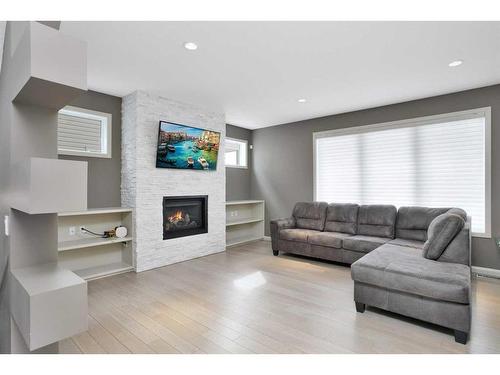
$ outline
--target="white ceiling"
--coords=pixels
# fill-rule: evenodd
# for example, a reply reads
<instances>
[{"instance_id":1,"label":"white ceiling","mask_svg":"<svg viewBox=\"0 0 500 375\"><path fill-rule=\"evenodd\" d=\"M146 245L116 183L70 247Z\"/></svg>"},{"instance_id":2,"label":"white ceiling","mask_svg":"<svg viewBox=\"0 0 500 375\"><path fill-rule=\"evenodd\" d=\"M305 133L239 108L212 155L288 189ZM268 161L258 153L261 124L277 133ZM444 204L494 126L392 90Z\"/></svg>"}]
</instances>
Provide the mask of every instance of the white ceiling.
<instances>
[{"instance_id":1,"label":"white ceiling","mask_svg":"<svg viewBox=\"0 0 500 375\"><path fill-rule=\"evenodd\" d=\"M195 104L214 110L226 112L226 122L252 129L415 99L500 83L500 22L68 22L62 21L61 31L88 41L88 81L90 89L123 97L137 89L150 90L170 98ZM195 52L182 48L186 41L195 41L199 47ZM464 65L450 69L447 63L458 59L464 60ZM307 103L297 103L298 98L307 98Z\"/></svg>"}]
</instances>

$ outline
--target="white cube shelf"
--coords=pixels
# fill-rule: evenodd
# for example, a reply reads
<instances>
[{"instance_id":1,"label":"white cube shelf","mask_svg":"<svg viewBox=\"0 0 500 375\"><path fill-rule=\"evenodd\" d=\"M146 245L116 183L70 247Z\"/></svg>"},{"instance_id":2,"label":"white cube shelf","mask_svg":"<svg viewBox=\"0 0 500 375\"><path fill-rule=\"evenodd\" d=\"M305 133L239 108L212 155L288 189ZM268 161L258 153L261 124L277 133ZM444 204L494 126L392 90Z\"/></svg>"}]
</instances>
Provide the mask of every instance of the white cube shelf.
<instances>
[{"instance_id":1,"label":"white cube shelf","mask_svg":"<svg viewBox=\"0 0 500 375\"><path fill-rule=\"evenodd\" d=\"M87 162L40 158L30 158L11 168L11 188L10 197L11 207L29 214L57 213L63 211L75 211L87 209Z\"/></svg>"},{"instance_id":2,"label":"white cube shelf","mask_svg":"<svg viewBox=\"0 0 500 375\"><path fill-rule=\"evenodd\" d=\"M60 109L73 99L80 95L87 90L87 60L86 55L87 47L85 42L64 34L52 28L36 22L28 22L13 56L14 64L18 70L14 101L21 103L40 106L53 109Z\"/></svg>"},{"instance_id":3,"label":"white cube shelf","mask_svg":"<svg viewBox=\"0 0 500 375\"><path fill-rule=\"evenodd\" d=\"M61 268L55 263L48 263L44 264L12 270L11 301L11 314L30 351L35 350L87 330L87 285L84 280L72 272Z\"/></svg>"}]
</instances>

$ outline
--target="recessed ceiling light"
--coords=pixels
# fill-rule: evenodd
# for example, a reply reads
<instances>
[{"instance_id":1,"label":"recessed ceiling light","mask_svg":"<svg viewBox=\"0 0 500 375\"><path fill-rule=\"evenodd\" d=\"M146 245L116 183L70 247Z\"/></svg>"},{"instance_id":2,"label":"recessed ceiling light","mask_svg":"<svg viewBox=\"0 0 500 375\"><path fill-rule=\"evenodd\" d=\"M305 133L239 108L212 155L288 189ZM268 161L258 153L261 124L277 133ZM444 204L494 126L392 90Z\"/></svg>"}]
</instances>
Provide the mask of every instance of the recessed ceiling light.
<instances>
[{"instance_id":1,"label":"recessed ceiling light","mask_svg":"<svg viewBox=\"0 0 500 375\"><path fill-rule=\"evenodd\" d=\"M454 61L453 61L448 64L450 68L451 67L456 67L462 64L464 62L461 60L456 60Z\"/></svg>"},{"instance_id":2,"label":"recessed ceiling light","mask_svg":"<svg viewBox=\"0 0 500 375\"><path fill-rule=\"evenodd\" d=\"M305 98L301 98L297 100L299 101L297 102L302 103L306 103L307 101Z\"/></svg>"},{"instance_id":3,"label":"recessed ceiling light","mask_svg":"<svg viewBox=\"0 0 500 375\"><path fill-rule=\"evenodd\" d=\"M186 42L184 45L184 47L188 50L196 50L198 47L196 43L192 42Z\"/></svg>"}]
</instances>

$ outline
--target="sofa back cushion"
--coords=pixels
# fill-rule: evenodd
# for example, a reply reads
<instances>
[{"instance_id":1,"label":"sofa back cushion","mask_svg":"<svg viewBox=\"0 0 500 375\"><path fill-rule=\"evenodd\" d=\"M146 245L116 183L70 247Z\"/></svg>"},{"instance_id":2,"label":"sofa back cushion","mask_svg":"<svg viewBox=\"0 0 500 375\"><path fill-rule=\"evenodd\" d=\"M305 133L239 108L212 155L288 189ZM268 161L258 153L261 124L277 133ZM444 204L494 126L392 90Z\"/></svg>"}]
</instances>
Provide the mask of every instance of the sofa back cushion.
<instances>
[{"instance_id":1,"label":"sofa back cushion","mask_svg":"<svg viewBox=\"0 0 500 375\"><path fill-rule=\"evenodd\" d=\"M381 237L394 238L396 217L397 213L396 207L391 205L360 205L358 213L358 223L357 234Z\"/></svg>"},{"instance_id":2,"label":"sofa back cushion","mask_svg":"<svg viewBox=\"0 0 500 375\"><path fill-rule=\"evenodd\" d=\"M357 226L358 212L359 206L356 204L352 204L348 203L346 204L332 203L328 205L326 217L325 227L325 231L346 233L351 234L357 234Z\"/></svg>"},{"instance_id":3,"label":"sofa back cushion","mask_svg":"<svg viewBox=\"0 0 500 375\"><path fill-rule=\"evenodd\" d=\"M397 214L396 231L396 237L405 239L423 241L424 243L427 239L427 231L431 222L438 216L450 210L449 208L439 208L417 207L400 207Z\"/></svg>"},{"instance_id":4,"label":"sofa back cushion","mask_svg":"<svg viewBox=\"0 0 500 375\"><path fill-rule=\"evenodd\" d=\"M465 223L464 219L460 216L456 214L447 212L436 217L430 224L428 230L428 238L424 245L423 252L423 256L428 259L437 260L443 253L448 246L462 229Z\"/></svg>"},{"instance_id":5,"label":"sofa back cushion","mask_svg":"<svg viewBox=\"0 0 500 375\"><path fill-rule=\"evenodd\" d=\"M471 267L471 219L466 217L465 223L462 229L455 237L437 260L438 262L458 263L466 265Z\"/></svg>"},{"instance_id":6,"label":"sofa back cushion","mask_svg":"<svg viewBox=\"0 0 500 375\"><path fill-rule=\"evenodd\" d=\"M325 202L297 202L293 210L293 216L295 219L296 224L296 228L311 229L321 231L324 229L325 220L326 216L326 212L328 204Z\"/></svg>"}]
</instances>

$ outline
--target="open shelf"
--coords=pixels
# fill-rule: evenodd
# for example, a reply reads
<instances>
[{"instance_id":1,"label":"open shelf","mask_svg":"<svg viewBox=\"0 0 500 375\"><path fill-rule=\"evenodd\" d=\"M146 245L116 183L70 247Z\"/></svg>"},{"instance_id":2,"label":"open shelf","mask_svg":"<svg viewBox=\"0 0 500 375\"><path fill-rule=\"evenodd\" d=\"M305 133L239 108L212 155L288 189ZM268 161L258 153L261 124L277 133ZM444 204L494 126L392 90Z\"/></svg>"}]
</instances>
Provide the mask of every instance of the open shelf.
<instances>
[{"instance_id":1,"label":"open shelf","mask_svg":"<svg viewBox=\"0 0 500 375\"><path fill-rule=\"evenodd\" d=\"M58 215L60 217L76 216L89 215L105 214L118 213L123 213L132 212L132 208L118 207L110 207L108 208L102 208L90 209L79 211L60 212Z\"/></svg>"},{"instance_id":2,"label":"open shelf","mask_svg":"<svg viewBox=\"0 0 500 375\"><path fill-rule=\"evenodd\" d=\"M226 226L232 226L246 224L258 222L265 220L261 218L250 218L248 219L244 219L236 221L228 221L226 224Z\"/></svg>"},{"instance_id":3,"label":"open shelf","mask_svg":"<svg viewBox=\"0 0 500 375\"><path fill-rule=\"evenodd\" d=\"M86 280L93 279L128 271L134 270L134 259L132 242L133 240L133 209L125 207L108 207L58 213L58 259L60 264L74 272ZM129 234L123 238L104 238L94 237L81 233L79 228L84 227L91 231L98 233L113 229L118 226L125 226Z\"/></svg>"},{"instance_id":4,"label":"open shelf","mask_svg":"<svg viewBox=\"0 0 500 375\"><path fill-rule=\"evenodd\" d=\"M238 200L234 201L228 201L226 202L226 206L237 205L249 205L260 204L264 204L264 201L262 200Z\"/></svg>"},{"instance_id":5,"label":"open shelf","mask_svg":"<svg viewBox=\"0 0 500 375\"><path fill-rule=\"evenodd\" d=\"M74 271L74 273L81 277L83 279L88 281L99 278L118 274L130 271L135 268L129 264L122 262L117 262L115 263L106 264L93 267L86 268Z\"/></svg>"},{"instance_id":6,"label":"open shelf","mask_svg":"<svg viewBox=\"0 0 500 375\"><path fill-rule=\"evenodd\" d=\"M59 242L58 245L58 251L65 251L86 248L88 247L103 246L115 243L125 243L133 240L132 236L128 236L123 238L96 238L80 239L76 240Z\"/></svg>"},{"instance_id":7,"label":"open shelf","mask_svg":"<svg viewBox=\"0 0 500 375\"><path fill-rule=\"evenodd\" d=\"M262 200L240 200L234 201L226 202L226 247L233 246L253 241L259 240L264 238L264 229L265 219L264 215L265 211L265 202Z\"/></svg>"},{"instance_id":8,"label":"open shelf","mask_svg":"<svg viewBox=\"0 0 500 375\"><path fill-rule=\"evenodd\" d=\"M247 243L261 240L263 237L259 236L254 236L248 235L250 236L244 236L233 238L229 241L226 242L226 247L230 247L239 245Z\"/></svg>"}]
</instances>

